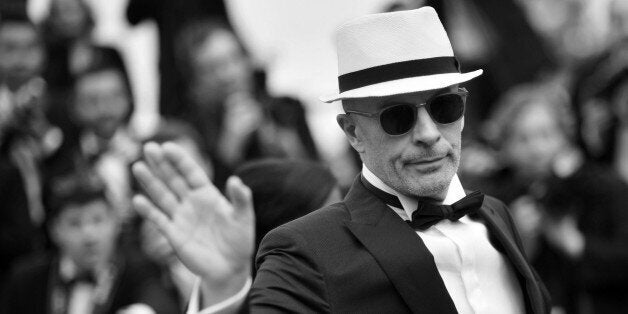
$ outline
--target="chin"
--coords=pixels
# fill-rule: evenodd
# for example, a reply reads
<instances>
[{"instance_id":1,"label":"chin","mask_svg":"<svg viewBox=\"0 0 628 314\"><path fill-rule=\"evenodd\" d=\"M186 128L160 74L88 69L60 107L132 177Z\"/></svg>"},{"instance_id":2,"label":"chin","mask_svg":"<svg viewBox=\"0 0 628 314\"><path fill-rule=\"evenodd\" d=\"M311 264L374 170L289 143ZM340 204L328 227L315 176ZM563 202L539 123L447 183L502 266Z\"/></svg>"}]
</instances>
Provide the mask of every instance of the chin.
<instances>
[{"instance_id":1,"label":"chin","mask_svg":"<svg viewBox=\"0 0 628 314\"><path fill-rule=\"evenodd\" d=\"M86 270L90 270L94 269L96 264L97 264L97 259L95 258L85 258L85 257L78 260L76 262L77 266L81 269Z\"/></svg>"},{"instance_id":2,"label":"chin","mask_svg":"<svg viewBox=\"0 0 628 314\"><path fill-rule=\"evenodd\" d=\"M404 180L408 194L415 196L432 198L441 200L445 198L451 181L453 177L454 173L445 172L431 172L433 173L421 174L416 174Z\"/></svg>"}]
</instances>

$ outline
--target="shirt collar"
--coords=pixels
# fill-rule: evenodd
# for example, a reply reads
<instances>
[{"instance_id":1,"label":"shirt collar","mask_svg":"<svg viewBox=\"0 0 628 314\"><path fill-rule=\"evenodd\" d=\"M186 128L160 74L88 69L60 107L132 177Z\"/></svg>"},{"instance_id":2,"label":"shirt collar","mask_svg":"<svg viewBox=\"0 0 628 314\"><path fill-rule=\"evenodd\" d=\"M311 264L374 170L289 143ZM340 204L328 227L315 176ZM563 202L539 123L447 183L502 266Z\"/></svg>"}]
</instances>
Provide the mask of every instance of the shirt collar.
<instances>
[{"instance_id":1,"label":"shirt collar","mask_svg":"<svg viewBox=\"0 0 628 314\"><path fill-rule=\"evenodd\" d=\"M416 198L409 197L394 190L386 184L367 168L364 163L362 166L362 173L365 179L374 186L379 189L390 194L397 196L402 205L407 217L412 217L412 213L417 209L418 201ZM444 205L450 205L461 199L466 195L457 174L454 174L449 186L447 194L443 202Z\"/></svg>"},{"instance_id":2,"label":"shirt collar","mask_svg":"<svg viewBox=\"0 0 628 314\"><path fill-rule=\"evenodd\" d=\"M63 281L69 281L75 279L79 275L80 269L78 265L68 256L64 254L62 254L59 259L59 274ZM93 273L96 277L96 278L100 283L101 277L106 277L112 274L114 265L111 263L105 263L105 264L97 266Z\"/></svg>"}]
</instances>

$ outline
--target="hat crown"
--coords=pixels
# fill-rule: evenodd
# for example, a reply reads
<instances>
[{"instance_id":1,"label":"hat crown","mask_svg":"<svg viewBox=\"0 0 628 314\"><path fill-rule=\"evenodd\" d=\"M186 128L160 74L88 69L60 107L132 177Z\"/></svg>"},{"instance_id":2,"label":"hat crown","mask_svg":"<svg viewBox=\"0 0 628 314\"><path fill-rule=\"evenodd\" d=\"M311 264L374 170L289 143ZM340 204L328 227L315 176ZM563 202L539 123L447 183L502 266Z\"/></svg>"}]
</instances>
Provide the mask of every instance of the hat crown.
<instances>
[{"instance_id":1,"label":"hat crown","mask_svg":"<svg viewBox=\"0 0 628 314\"><path fill-rule=\"evenodd\" d=\"M440 89L466 82L482 74L482 69L466 73L461 73L459 64L455 57L447 34L435 10L430 7L424 7L419 9L369 15L350 21L339 28L337 36L338 74L338 94L320 97L322 101L330 103L337 100L385 96Z\"/></svg>"},{"instance_id":2,"label":"hat crown","mask_svg":"<svg viewBox=\"0 0 628 314\"><path fill-rule=\"evenodd\" d=\"M406 61L443 57L453 57L453 50L444 28L435 10L430 6L414 10L393 12L370 15L353 20L343 25L339 30L337 38L338 64L339 75L383 65Z\"/></svg>"}]
</instances>

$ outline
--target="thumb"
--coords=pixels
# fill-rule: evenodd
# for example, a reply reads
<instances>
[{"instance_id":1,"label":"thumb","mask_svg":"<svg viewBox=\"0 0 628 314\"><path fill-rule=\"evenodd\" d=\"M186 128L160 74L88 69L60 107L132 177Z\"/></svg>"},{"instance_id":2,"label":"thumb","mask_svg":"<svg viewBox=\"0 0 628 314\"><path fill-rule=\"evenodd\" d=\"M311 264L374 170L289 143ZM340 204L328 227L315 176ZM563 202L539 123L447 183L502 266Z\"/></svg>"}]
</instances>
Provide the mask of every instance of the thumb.
<instances>
[{"instance_id":1,"label":"thumb","mask_svg":"<svg viewBox=\"0 0 628 314\"><path fill-rule=\"evenodd\" d=\"M253 200L252 193L251 189L244 184L241 179L235 176L230 176L226 183L226 193L233 206L236 211L244 211L248 210L253 211Z\"/></svg>"}]
</instances>

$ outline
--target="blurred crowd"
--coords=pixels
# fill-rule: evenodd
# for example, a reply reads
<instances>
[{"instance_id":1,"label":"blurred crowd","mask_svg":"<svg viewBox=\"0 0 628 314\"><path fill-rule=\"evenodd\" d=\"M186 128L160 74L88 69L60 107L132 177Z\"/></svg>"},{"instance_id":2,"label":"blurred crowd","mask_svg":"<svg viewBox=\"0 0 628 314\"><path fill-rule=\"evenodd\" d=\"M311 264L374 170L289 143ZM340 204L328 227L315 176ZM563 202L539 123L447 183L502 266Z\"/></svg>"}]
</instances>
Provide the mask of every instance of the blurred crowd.
<instances>
[{"instance_id":1,"label":"blurred crowd","mask_svg":"<svg viewBox=\"0 0 628 314\"><path fill-rule=\"evenodd\" d=\"M91 9L83 0L52 0L46 19L34 24L26 13L26 0L0 1L0 265L1 313L177 313L184 309L195 278L174 256L173 249L152 225L143 222L131 209L131 196L141 190L130 174L130 165L141 156L143 142L176 142L194 155L219 188L235 172L253 191L257 221L258 242L268 230L341 198L347 187L331 171L308 127L306 107L294 95L272 95L266 90L264 69L255 66L232 26L222 1L129 0L126 15L130 24L153 19L159 28L160 123L151 134L140 134L128 124L135 107L127 65L117 48L98 45L90 37L95 23ZM425 5L435 6L449 33L463 70L485 69L484 75L469 84L460 177L466 189L478 189L508 203L528 255L553 296L555 313L628 313L628 0L512 0L426 1L408 0L389 3L382 11L410 9ZM348 154L349 163L360 169L358 156Z\"/></svg>"}]
</instances>

